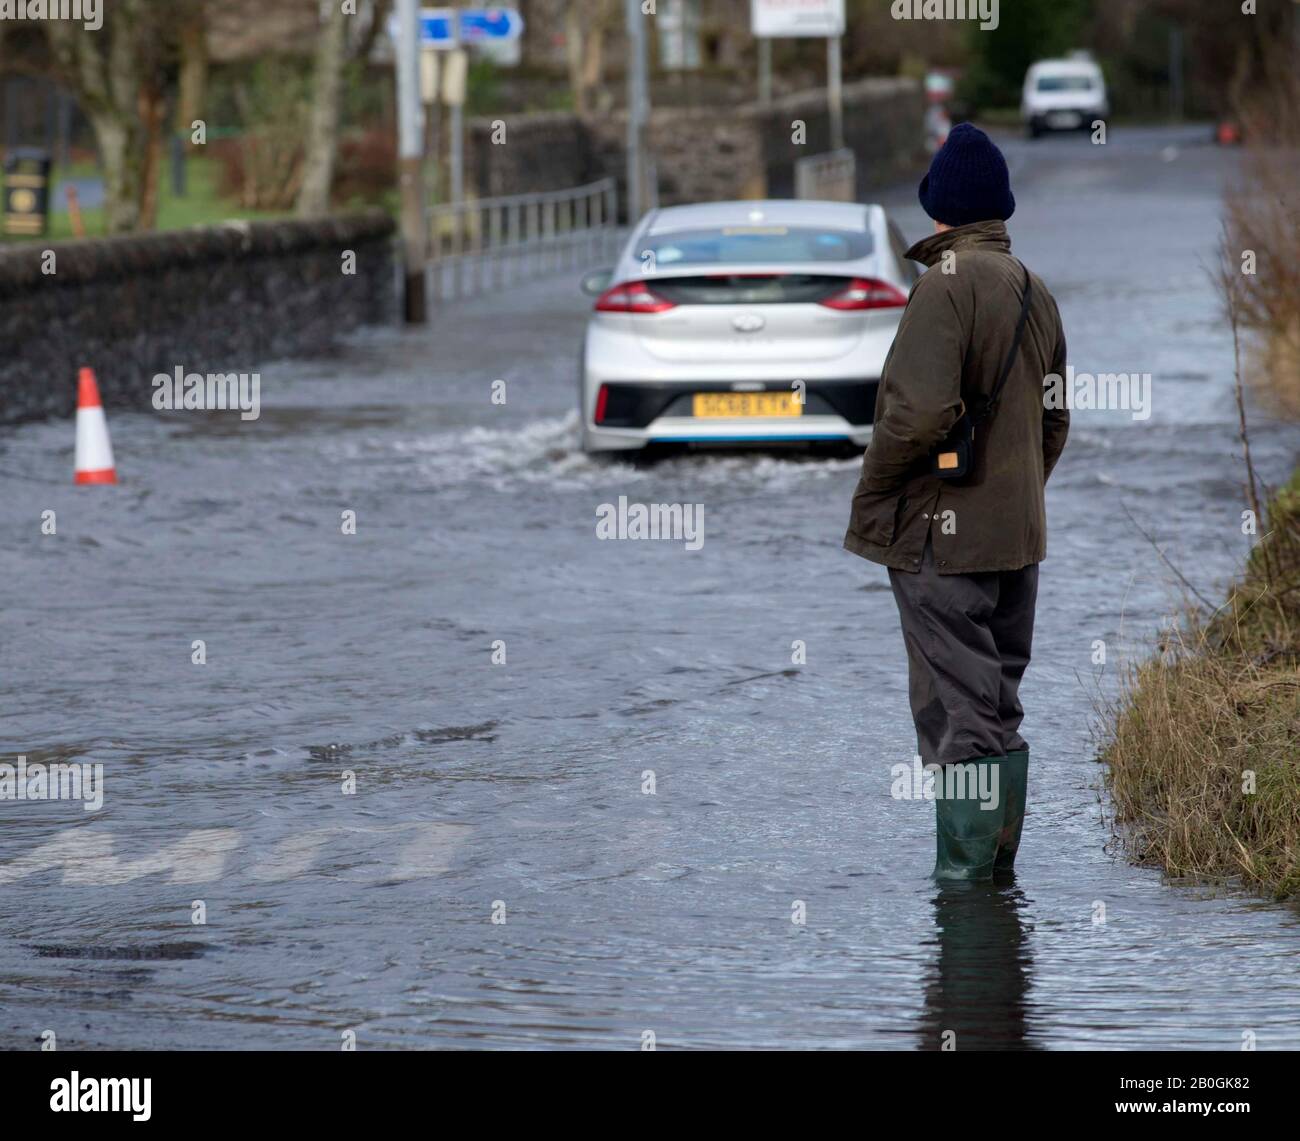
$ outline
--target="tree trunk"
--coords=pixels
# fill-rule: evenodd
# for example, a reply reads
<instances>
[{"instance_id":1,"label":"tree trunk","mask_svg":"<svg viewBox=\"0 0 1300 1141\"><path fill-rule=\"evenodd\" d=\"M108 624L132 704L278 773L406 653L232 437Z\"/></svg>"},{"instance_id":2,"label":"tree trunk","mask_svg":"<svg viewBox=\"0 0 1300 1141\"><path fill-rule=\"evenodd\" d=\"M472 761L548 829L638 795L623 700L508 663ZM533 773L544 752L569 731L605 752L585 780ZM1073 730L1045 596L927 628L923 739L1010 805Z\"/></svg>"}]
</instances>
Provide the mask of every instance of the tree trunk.
<instances>
[{"instance_id":1,"label":"tree trunk","mask_svg":"<svg viewBox=\"0 0 1300 1141\"><path fill-rule=\"evenodd\" d=\"M150 82L141 86L139 94L139 115L142 126L141 139L143 158L140 175L140 205L137 228L141 230L153 230L157 223L159 183L163 159L165 96L157 83Z\"/></svg>"},{"instance_id":2,"label":"tree trunk","mask_svg":"<svg viewBox=\"0 0 1300 1141\"><path fill-rule=\"evenodd\" d=\"M206 30L203 7L196 4L179 30L180 61L175 129L183 138L187 151L195 149L192 139L194 121L204 117L207 95L209 64Z\"/></svg>"},{"instance_id":3,"label":"tree trunk","mask_svg":"<svg viewBox=\"0 0 1300 1141\"><path fill-rule=\"evenodd\" d=\"M125 148L121 154L122 174L121 192L130 197L111 204L106 192L106 217L109 233L127 232L139 229L141 218L140 211L145 181L146 151L144 130L139 116L142 67L140 44L148 42L146 8L137 0L127 0L116 15L115 26L110 33L105 71L106 109L118 119ZM79 41L87 55L98 52L91 37L100 35L79 29Z\"/></svg>"},{"instance_id":4,"label":"tree trunk","mask_svg":"<svg viewBox=\"0 0 1300 1141\"><path fill-rule=\"evenodd\" d=\"M593 25L587 37L582 80L585 88L589 93L603 82L604 70L604 53L606 26L604 20Z\"/></svg>"},{"instance_id":5,"label":"tree trunk","mask_svg":"<svg viewBox=\"0 0 1300 1141\"><path fill-rule=\"evenodd\" d=\"M296 204L296 213L300 216L320 215L328 212L336 162L342 78L345 53L346 23L341 4L333 2L327 6L325 20L318 35L312 95L302 182Z\"/></svg>"},{"instance_id":6,"label":"tree trunk","mask_svg":"<svg viewBox=\"0 0 1300 1141\"><path fill-rule=\"evenodd\" d=\"M91 32L74 21L47 20L46 33L63 79L73 91L94 130L104 171L105 193L104 217L108 234L131 232L139 227L146 160L146 140L139 115L142 67L140 47L161 33L157 26L149 23L142 0L122 0L103 29Z\"/></svg>"},{"instance_id":7,"label":"tree trunk","mask_svg":"<svg viewBox=\"0 0 1300 1141\"><path fill-rule=\"evenodd\" d=\"M140 204L140 169L136 159L140 152L141 139L134 123L110 110L88 111L98 146L104 175L105 191L104 214L106 229L109 234L130 233L138 227Z\"/></svg>"},{"instance_id":8,"label":"tree trunk","mask_svg":"<svg viewBox=\"0 0 1300 1141\"><path fill-rule=\"evenodd\" d=\"M613 12L610 0L573 0L565 9L565 40L567 61L575 112L581 116L592 110L592 93L603 83L604 67L604 47Z\"/></svg>"},{"instance_id":9,"label":"tree trunk","mask_svg":"<svg viewBox=\"0 0 1300 1141\"><path fill-rule=\"evenodd\" d=\"M586 40L584 29L587 23L582 5L574 0L565 7L565 47L574 112L581 116L587 113L587 87L585 82L584 63Z\"/></svg>"}]
</instances>

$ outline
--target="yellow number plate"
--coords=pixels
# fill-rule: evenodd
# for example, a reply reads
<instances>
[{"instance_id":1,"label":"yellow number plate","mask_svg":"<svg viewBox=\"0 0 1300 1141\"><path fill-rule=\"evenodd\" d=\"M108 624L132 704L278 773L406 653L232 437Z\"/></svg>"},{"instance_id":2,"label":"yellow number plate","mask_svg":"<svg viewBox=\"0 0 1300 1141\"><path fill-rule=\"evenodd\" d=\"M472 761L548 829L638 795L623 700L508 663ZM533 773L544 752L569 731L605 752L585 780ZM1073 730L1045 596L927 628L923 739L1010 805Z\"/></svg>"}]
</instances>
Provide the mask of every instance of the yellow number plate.
<instances>
[{"instance_id":1,"label":"yellow number plate","mask_svg":"<svg viewBox=\"0 0 1300 1141\"><path fill-rule=\"evenodd\" d=\"M797 400L795 391L785 392L730 392L698 393L693 395L693 416L703 418L794 417L802 415L803 405Z\"/></svg>"}]
</instances>

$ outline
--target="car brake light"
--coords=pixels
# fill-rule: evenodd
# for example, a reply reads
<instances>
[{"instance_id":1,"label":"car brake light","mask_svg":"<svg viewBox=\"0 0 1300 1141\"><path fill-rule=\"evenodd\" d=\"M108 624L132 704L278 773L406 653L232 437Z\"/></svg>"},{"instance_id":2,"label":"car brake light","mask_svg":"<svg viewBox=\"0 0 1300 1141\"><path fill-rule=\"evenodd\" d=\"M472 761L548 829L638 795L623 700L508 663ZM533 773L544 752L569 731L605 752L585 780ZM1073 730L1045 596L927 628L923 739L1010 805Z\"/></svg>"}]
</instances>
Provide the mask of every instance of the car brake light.
<instances>
[{"instance_id":1,"label":"car brake light","mask_svg":"<svg viewBox=\"0 0 1300 1141\"><path fill-rule=\"evenodd\" d=\"M839 310L865 310L902 307L907 306L908 296L893 285L876 279L854 278L847 282L844 288L819 302L823 306Z\"/></svg>"},{"instance_id":2,"label":"car brake light","mask_svg":"<svg viewBox=\"0 0 1300 1141\"><path fill-rule=\"evenodd\" d=\"M600 296L594 306L596 311L607 312L640 313L655 313L664 311L675 307L673 303L655 293L644 283L635 281L617 284L609 289Z\"/></svg>"},{"instance_id":3,"label":"car brake light","mask_svg":"<svg viewBox=\"0 0 1300 1141\"><path fill-rule=\"evenodd\" d=\"M601 384L598 391L594 415L594 422L597 424L603 423L605 417L608 394L608 385Z\"/></svg>"}]
</instances>

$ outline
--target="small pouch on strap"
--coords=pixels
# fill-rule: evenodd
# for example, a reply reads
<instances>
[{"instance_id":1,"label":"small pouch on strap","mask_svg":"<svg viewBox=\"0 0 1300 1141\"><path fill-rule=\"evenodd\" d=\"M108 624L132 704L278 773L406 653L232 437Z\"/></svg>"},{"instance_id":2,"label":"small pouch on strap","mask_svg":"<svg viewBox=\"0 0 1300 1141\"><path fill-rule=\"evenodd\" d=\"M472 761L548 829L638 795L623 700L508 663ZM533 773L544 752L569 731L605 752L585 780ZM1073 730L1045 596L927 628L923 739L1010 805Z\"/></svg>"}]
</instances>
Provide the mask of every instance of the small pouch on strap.
<instances>
[{"instance_id":1,"label":"small pouch on strap","mask_svg":"<svg viewBox=\"0 0 1300 1141\"><path fill-rule=\"evenodd\" d=\"M932 473L942 478L949 479L962 477L967 474L972 459L973 437L973 424L963 401L957 421L932 456Z\"/></svg>"}]
</instances>

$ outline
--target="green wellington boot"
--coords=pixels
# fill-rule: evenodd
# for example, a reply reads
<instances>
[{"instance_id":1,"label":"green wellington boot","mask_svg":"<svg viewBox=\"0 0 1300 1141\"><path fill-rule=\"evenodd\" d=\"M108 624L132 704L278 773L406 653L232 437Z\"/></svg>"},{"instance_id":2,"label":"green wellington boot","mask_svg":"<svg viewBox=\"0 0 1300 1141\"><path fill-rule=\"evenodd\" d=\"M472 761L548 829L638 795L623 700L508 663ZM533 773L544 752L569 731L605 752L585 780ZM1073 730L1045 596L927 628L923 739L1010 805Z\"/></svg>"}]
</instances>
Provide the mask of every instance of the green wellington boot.
<instances>
[{"instance_id":1,"label":"green wellington boot","mask_svg":"<svg viewBox=\"0 0 1300 1141\"><path fill-rule=\"evenodd\" d=\"M998 783L999 807L988 811L981 807L981 801L975 797L949 799L941 796L936 798L936 863L932 877L944 880L990 880L1005 826L1005 780L1003 772L1006 757L980 757L966 763L998 765Z\"/></svg>"},{"instance_id":2,"label":"green wellington boot","mask_svg":"<svg viewBox=\"0 0 1300 1141\"><path fill-rule=\"evenodd\" d=\"M1004 804L1003 827L998 843L998 849L995 861L995 870L1000 873L1012 870L1022 831L1026 802L1029 752L1025 749L1009 753L1004 760L1001 777L1003 782L1001 789Z\"/></svg>"}]
</instances>

